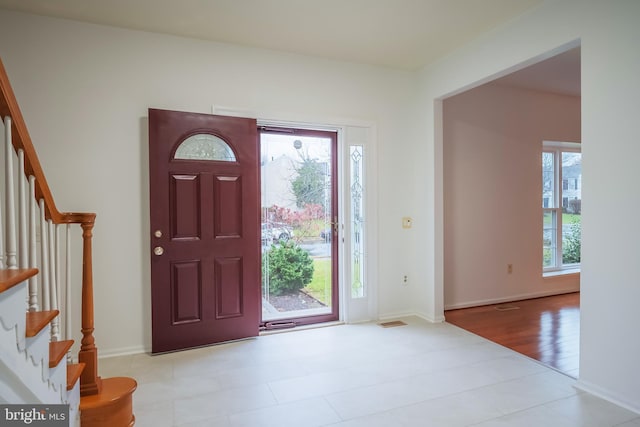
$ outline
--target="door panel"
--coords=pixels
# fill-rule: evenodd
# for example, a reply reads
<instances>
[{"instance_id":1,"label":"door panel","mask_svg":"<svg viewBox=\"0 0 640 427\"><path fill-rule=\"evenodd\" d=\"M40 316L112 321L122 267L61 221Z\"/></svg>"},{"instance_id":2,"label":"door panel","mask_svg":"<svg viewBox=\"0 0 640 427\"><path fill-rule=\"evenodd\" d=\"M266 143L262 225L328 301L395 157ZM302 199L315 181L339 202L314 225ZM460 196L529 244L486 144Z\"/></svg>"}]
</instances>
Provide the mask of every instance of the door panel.
<instances>
[{"instance_id":1,"label":"door panel","mask_svg":"<svg viewBox=\"0 0 640 427\"><path fill-rule=\"evenodd\" d=\"M219 258L215 260L216 266L216 277L217 303L216 318L220 319L243 316L242 293L242 258Z\"/></svg>"},{"instance_id":2,"label":"door panel","mask_svg":"<svg viewBox=\"0 0 640 427\"><path fill-rule=\"evenodd\" d=\"M216 223L215 238L240 238L242 232L241 228L242 222L242 181L240 177L219 176L215 178L214 187L214 194L216 198L214 205L216 208L217 218L220 220Z\"/></svg>"},{"instance_id":3,"label":"door panel","mask_svg":"<svg viewBox=\"0 0 640 427\"><path fill-rule=\"evenodd\" d=\"M202 319L201 313L202 295L202 284L200 270L200 263L197 261L189 261L187 262L179 262L170 264L173 271L171 284L172 290L173 312L173 325L184 323L198 322Z\"/></svg>"},{"instance_id":4,"label":"door panel","mask_svg":"<svg viewBox=\"0 0 640 427\"><path fill-rule=\"evenodd\" d=\"M260 317L259 167L257 128L255 120L149 109L150 202L151 218L152 350L156 353L257 336Z\"/></svg>"},{"instance_id":5,"label":"door panel","mask_svg":"<svg viewBox=\"0 0 640 427\"><path fill-rule=\"evenodd\" d=\"M172 217L172 239L198 239L200 236L200 184L199 176L195 175L174 175L172 178L172 190L170 206L174 209Z\"/></svg>"}]
</instances>

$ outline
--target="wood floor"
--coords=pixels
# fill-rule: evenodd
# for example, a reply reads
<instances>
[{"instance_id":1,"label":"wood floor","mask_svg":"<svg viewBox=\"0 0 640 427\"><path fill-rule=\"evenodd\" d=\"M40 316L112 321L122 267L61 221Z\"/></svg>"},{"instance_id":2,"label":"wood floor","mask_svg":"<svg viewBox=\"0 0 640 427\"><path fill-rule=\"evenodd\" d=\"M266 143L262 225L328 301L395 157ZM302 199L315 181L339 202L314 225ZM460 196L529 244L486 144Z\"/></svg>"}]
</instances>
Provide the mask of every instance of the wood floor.
<instances>
[{"instance_id":1,"label":"wood floor","mask_svg":"<svg viewBox=\"0 0 640 427\"><path fill-rule=\"evenodd\" d=\"M493 305L445 311L446 321L539 361L566 374L577 378L579 370L579 347L580 311L579 292L563 295L526 300L505 304Z\"/></svg>"}]
</instances>

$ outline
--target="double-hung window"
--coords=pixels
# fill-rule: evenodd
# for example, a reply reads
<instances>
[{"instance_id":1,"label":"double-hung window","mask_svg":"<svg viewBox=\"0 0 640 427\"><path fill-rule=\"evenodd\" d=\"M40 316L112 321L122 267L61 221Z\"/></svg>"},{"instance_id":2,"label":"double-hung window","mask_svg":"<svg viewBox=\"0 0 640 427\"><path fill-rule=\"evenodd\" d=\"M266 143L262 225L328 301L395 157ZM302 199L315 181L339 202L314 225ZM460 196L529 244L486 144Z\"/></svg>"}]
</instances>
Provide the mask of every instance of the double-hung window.
<instances>
[{"instance_id":1,"label":"double-hung window","mask_svg":"<svg viewBox=\"0 0 640 427\"><path fill-rule=\"evenodd\" d=\"M543 226L543 271L545 272L579 268L580 260L581 236L581 203L582 175L581 148L579 143L543 141L542 158L542 204Z\"/></svg>"}]
</instances>

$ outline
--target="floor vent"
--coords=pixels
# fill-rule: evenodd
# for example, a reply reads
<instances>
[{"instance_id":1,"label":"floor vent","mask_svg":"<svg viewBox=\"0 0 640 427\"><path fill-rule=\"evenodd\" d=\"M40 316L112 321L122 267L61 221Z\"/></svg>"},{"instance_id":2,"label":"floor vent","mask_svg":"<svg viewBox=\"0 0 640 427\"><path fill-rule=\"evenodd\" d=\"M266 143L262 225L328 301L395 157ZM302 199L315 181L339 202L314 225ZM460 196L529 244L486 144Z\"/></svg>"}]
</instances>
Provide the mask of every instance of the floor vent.
<instances>
[{"instance_id":1,"label":"floor vent","mask_svg":"<svg viewBox=\"0 0 640 427\"><path fill-rule=\"evenodd\" d=\"M386 328L395 327L408 325L405 322L401 321L391 321L387 322L380 323L378 324L384 328Z\"/></svg>"},{"instance_id":2,"label":"floor vent","mask_svg":"<svg viewBox=\"0 0 640 427\"><path fill-rule=\"evenodd\" d=\"M495 306L495 309L498 311L502 311L517 310L521 308L512 304L504 304L502 305Z\"/></svg>"}]
</instances>

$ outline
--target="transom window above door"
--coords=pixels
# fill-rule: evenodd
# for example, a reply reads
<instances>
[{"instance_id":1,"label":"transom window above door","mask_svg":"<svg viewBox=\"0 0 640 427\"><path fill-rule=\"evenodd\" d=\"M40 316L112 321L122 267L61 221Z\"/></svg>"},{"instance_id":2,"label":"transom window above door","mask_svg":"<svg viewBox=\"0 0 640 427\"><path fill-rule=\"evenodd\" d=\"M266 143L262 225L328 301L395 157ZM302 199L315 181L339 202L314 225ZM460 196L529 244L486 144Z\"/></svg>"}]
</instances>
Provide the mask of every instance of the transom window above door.
<instances>
[{"instance_id":1,"label":"transom window above door","mask_svg":"<svg viewBox=\"0 0 640 427\"><path fill-rule=\"evenodd\" d=\"M184 140L178 147L174 155L174 159L215 161L236 162L236 157L230 146L223 140L215 135L207 134L195 134Z\"/></svg>"}]
</instances>

